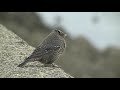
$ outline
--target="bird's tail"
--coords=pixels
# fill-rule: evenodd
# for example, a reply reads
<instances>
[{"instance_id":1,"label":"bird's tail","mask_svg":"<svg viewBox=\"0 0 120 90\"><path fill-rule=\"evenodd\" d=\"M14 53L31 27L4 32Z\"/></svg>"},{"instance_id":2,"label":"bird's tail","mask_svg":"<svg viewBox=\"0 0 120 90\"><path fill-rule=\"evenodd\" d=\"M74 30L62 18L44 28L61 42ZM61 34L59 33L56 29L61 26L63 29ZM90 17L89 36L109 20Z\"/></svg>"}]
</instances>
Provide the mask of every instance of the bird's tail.
<instances>
[{"instance_id":1,"label":"bird's tail","mask_svg":"<svg viewBox=\"0 0 120 90\"><path fill-rule=\"evenodd\" d=\"M18 65L18 67L22 67L23 66L30 61L29 60L27 57L24 62Z\"/></svg>"}]
</instances>

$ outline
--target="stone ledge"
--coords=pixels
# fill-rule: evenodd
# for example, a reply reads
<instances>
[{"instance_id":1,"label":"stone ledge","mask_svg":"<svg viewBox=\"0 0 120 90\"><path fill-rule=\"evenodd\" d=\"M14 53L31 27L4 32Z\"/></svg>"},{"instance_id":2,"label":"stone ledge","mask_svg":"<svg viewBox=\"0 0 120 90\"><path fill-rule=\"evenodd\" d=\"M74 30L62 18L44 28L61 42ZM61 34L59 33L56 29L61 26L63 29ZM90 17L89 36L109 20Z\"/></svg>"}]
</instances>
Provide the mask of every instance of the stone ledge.
<instances>
[{"instance_id":1,"label":"stone ledge","mask_svg":"<svg viewBox=\"0 0 120 90\"><path fill-rule=\"evenodd\" d=\"M65 71L59 68L42 67L40 67L41 65L41 63L34 62L32 63L28 63L27 66L29 67L20 68L16 66L21 63L26 57L30 55L35 48L31 47L33 46L28 45L28 43L23 40L18 36L9 30L4 27L5 26L0 25L0 77L3 78L73 78L72 76L64 72ZM31 66L28 64L32 64Z\"/></svg>"}]
</instances>

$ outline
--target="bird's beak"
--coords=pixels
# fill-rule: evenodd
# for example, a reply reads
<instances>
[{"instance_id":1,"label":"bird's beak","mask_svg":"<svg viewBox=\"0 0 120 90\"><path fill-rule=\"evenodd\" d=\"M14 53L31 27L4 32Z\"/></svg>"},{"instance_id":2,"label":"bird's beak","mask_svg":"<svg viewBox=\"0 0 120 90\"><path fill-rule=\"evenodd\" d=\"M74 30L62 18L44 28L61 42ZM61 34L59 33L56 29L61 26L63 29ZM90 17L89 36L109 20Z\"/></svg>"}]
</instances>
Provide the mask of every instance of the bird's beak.
<instances>
[{"instance_id":1,"label":"bird's beak","mask_svg":"<svg viewBox=\"0 0 120 90\"><path fill-rule=\"evenodd\" d=\"M63 35L66 37L67 37L67 34Z\"/></svg>"}]
</instances>

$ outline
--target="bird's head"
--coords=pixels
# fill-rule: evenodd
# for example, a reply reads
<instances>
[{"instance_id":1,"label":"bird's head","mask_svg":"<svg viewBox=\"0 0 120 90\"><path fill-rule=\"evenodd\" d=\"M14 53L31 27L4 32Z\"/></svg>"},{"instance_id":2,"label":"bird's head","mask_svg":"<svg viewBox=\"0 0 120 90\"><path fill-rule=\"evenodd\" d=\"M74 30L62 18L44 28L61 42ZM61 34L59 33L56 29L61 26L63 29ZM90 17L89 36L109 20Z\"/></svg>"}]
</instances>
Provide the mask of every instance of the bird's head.
<instances>
[{"instance_id":1,"label":"bird's head","mask_svg":"<svg viewBox=\"0 0 120 90\"><path fill-rule=\"evenodd\" d=\"M55 28L55 32L57 35L61 35L60 36L65 38L65 37L68 35L63 32L63 31L56 29Z\"/></svg>"}]
</instances>

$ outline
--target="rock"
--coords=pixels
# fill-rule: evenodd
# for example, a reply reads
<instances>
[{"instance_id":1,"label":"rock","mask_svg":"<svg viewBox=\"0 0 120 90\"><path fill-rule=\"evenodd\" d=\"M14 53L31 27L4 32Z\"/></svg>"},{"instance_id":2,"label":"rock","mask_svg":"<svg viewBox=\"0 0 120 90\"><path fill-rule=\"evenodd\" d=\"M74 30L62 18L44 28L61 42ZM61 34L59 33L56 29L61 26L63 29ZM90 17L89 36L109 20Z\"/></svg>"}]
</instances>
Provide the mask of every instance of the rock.
<instances>
[{"instance_id":1,"label":"rock","mask_svg":"<svg viewBox=\"0 0 120 90\"><path fill-rule=\"evenodd\" d=\"M34 12L1 12L0 15L0 24L5 25L5 27L13 32L17 35L21 37L23 40L27 41L27 44L28 42L31 46L36 47L36 44L37 46L39 42L47 35L49 34L47 33L50 33L52 29L45 24L44 23L42 19L43 19L42 15L37 16L39 15L38 14Z\"/></svg>"},{"instance_id":2,"label":"rock","mask_svg":"<svg viewBox=\"0 0 120 90\"><path fill-rule=\"evenodd\" d=\"M34 48L15 34L6 28L4 26L0 25L0 77L3 78L73 78L72 76L66 73L60 68L45 67L41 67L42 65L42 64L37 62L33 62L26 64L26 67L20 68L21 67L17 67L20 63L24 61L24 59L30 55L35 48Z\"/></svg>"}]
</instances>

